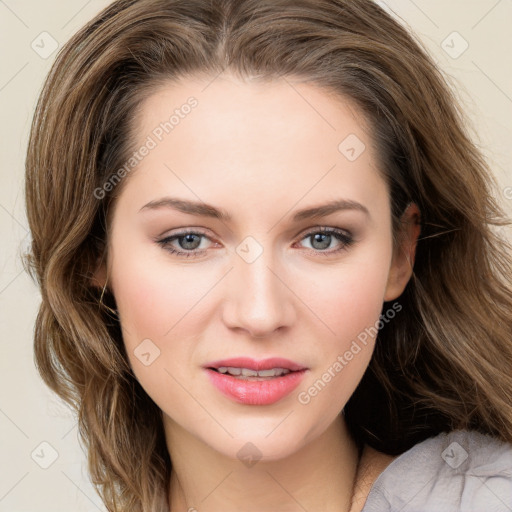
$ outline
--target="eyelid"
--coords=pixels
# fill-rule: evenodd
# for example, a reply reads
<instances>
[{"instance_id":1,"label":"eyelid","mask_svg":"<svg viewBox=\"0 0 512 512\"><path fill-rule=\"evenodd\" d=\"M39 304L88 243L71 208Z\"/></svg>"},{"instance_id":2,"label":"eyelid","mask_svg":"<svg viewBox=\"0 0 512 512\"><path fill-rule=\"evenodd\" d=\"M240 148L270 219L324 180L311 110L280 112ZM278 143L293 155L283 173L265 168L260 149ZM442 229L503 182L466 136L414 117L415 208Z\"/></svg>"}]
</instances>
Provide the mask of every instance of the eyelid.
<instances>
[{"instance_id":1,"label":"eyelid","mask_svg":"<svg viewBox=\"0 0 512 512\"><path fill-rule=\"evenodd\" d=\"M324 225L315 226L307 229L301 232L298 236L299 238L303 238L309 235L314 234L320 232L334 232L347 235L348 236L353 236L352 232L346 229L340 228L334 226Z\"/></svg>"}]
</instances>

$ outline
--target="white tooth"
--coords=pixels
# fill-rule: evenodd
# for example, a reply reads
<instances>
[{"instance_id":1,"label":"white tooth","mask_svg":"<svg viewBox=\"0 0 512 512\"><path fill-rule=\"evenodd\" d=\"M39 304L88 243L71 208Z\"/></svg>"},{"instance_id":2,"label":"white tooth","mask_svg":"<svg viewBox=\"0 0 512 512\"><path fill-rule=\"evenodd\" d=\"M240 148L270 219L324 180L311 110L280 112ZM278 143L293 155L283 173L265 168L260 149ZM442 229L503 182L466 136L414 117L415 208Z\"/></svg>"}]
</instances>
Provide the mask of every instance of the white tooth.
<instances>
[{"instance_id":1,"label":"white tooth","mask_svg":"<svg viewBox=\"0 0 512 512\"><path fill-rule=\"evenodd\" d=\"M285 375L290 372L290 370L282 368L272 368L274 369L263 370L258 372L258 375L262 377L266 377L277 376Z\"/></svg>"},{"instance_id":2,"label":"white tooth","mask_svg":"<svg viewBox=\"0 0 512 512\"><path fill-rule=\"evenodd\" d=\"M270 369L258 371L258 376L263 377L271 377L275 376L279 374L279 369L273 368L274 369Z\"/></svg>"},{"instance_id":3,"label":"white tooth","mask_svg":"<svg viewBox=\"0 0 512 512\"><path fill-rule=\"evenodd\" d=\"M272 377L284 375L290 373L290 369L280 368L275 368L264 370L257 371L250 369L245 368L227 367L220 367L216 369L223 374L229 374L233 376L254 377Z\"/></svg>"},{"instance_id":4,"label":"white tooth","mask_svg":"<svg viewBox=\"0 0 512 512\"><path fill-rule=\"evenodd\" d=\"M244 376L257 376L258 374L258 372L250 369L242 368L241 370L241 374Z\"/></svg>"}]
</instances>

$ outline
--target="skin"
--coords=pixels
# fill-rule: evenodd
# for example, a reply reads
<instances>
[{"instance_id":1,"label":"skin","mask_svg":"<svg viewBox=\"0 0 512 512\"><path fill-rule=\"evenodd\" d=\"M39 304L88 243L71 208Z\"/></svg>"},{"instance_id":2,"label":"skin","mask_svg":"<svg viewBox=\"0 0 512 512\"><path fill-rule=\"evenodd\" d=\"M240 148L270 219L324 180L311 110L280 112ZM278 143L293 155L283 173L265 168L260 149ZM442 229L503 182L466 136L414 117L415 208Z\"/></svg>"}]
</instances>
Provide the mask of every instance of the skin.
<instances>
[{"instance_id":1,"label":"skin","mask_svg":"<svg viewBox=\"0 0 512 512\"><path fill-rule=\"evenodd\" d=\"M163 412L167 444L173 464L170 498L172 512L195 508L198 512L225 511L360 511L372 483L393 458L366 448L357 474L358 454L341 412L368 366L376 340L370 337L359 353L306 405L297 400L348 349L359 334L379 320L384 302L400 297L411 275L419 229L417 205L411 204L403 216L403 245L392 247L390 202L387 186L378 171L371 136L358 110L349 100L331 96L314 85L282 80L264 83L246 82L225 73L213 81L197 77L166 85L144 101L134 123L138 148L159 124L193 95L199 103L138 165L124 184L113 211L107 261L94 275L98 287L107 282L116 299L127 353L136 378ZM299 388L275 404L264 406L243 405L230 400L213 387L201 366L210 361L236 356L288 358L309 368ZM184 213L165 207L150 209L142 206L166 196L203 202L226 210L232 217L231 222ZM171 254L157 241L188 228L205 232L197 251L205 251L198 257L185 258ZM342 210L325 217L294 222L291 217L298 210L343 198L359 202L367 208L369 215L357 210ZM312 235L325 226L351 232L355 242L347 247L334 236L322 246ZM349 161L337 148L349 134L355 134L367 147L355 161ZM235 251L249 235L261 246L262 254L250 264ZM161 351L151 365L145 366L133 352L147 338ZM248 441L257 447L262 458L249 468L236 455ZM185 253L186 240L176 239L167 245Z\"/></svg>"}]
</instances>

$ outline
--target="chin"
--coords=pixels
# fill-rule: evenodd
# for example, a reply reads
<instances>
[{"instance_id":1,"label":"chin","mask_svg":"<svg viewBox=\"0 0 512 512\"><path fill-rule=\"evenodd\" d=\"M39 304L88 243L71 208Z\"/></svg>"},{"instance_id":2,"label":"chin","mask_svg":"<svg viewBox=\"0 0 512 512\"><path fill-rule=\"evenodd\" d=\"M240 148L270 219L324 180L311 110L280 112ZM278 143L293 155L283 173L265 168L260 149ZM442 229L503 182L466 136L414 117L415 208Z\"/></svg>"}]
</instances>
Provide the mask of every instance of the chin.
<instances>
[{"instance_id":1,"label":"chin","mask_svg":"<svg viewBox=\"0 0 512 512\"><path fill-rule=\"evenodd\" d=\"M240 420L236 424L224 423L226 428L233 437L226 435L211 436L211 431L201 433L202 441L224 456L243 461L246 457L252 460L271 461L276 461L287 458L302 449L309 439L313 431L319 430L311 426L306 425L304 421L298 421L297 417L290 421L295 414L286 413L281 415L276 415L266 419L259 418L255 421L247 418Z\"/></svg>"},{"instance_id":2,"label":"chin","mask_svg":"<svg viewBox=\"0 0 512 512\"><path fill-rule=\"evenodd\" d=\"M227 442L223 441L217 445L212 446L215 450L229 458L239 461L250 467L257 462L265 462L278 461L291 456L301 449L303 445L303 438L296 437L288 431L282 436L268 436L260 434L251 435L246 433L240 437L236 437Z\"/></svg>"}]
</instances>

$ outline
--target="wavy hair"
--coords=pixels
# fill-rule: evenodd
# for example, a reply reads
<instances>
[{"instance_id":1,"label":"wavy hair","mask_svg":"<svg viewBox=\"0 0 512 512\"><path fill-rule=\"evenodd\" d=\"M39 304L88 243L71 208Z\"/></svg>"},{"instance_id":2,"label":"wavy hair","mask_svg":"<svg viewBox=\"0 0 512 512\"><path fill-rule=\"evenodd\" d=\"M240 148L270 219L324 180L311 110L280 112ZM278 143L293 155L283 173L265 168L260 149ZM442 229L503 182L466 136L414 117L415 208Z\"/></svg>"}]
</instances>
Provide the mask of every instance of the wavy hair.
<instances>
[{"instance_id":1,"label":"wavy hair","mask_svg":"<svg viewBox=\"0 0 512 512\"><path fill-rule=\"evenodd\" d=\"M143 100L162 85L184 77L202 75L213 78L226 69L243 78L265 80L288 76L320 87L328 93L351 99L368 120L379 161L379 170L389 186L394 243L397 239L401 212L413 200L421 210L421 230L412 277L399 300L403 311L380 329L370 365L345 408L346 421L360 447L364 442L387 454L399 454L430 435L461 428L472 429L512 442L512 247L494 228L511 224L497 200L497 183L468 131L467 122L455 96L419 40L371 0L117 0L100 13L62 47L42 89L33 120L26 160L26 206L33 244L24 264L40 288L42 299L35 326L34 345L36 366L46 384L77 411L81 442L87 447L89 474L109 512L167 511L171 462L165 443L161 411L140 386L128 364L112 292L91 285L92 274L106 254L110 210L128 177L99 201L95 193L127 159L134 143L132 118Z\"/></svg>"}]
</instances>

